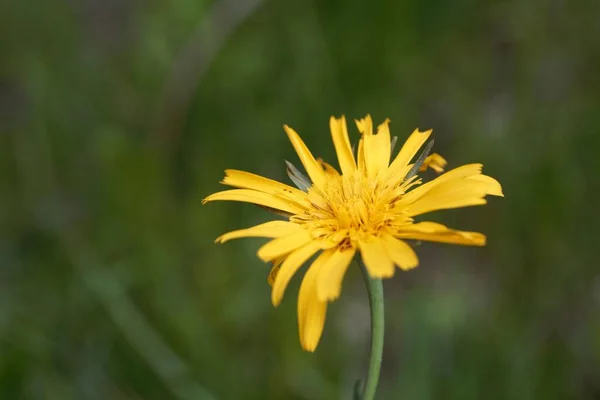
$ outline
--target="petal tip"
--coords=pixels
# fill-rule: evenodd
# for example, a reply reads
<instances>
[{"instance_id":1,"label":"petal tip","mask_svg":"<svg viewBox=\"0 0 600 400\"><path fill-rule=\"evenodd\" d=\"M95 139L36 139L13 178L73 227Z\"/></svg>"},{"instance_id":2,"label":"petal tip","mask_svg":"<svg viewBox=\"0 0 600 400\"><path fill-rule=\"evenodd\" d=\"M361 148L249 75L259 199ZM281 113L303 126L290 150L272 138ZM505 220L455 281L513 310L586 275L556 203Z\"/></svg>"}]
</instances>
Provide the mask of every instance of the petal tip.
<instances>
[{"instance_id":1,"label":"petal tip","mask_svg":"<svg viewBox=\"0 0 600 400\"><path fill-rule=\"evenodd\" d=\"M303 350L310 353L314 353L314 352L316 349L316 345L305 345L303 344L302 346Z\"/></svg>"},{"instance_id":2,"label":"petal tip","mask_svg":"<svg viewBox=\"0 0 600 400\"><path fill-rule=\"evenodd\" d=\"M259 248L256 254L263 262L269 262L271 259L270 254L268 254L268 248L264 248L271 242L269 242Z\"/></svg>"},{"instance_id":3,"label":"petal tip","mask_svg":"<svg viewBox=\"0 0 600 400\"><path fill-rule=\"evenodd\" d=\"M330 291L318 291L317 293L317 297L320 302L332 302L338 299L339 297L339 293L334 293Z\"/></svg>"},{"instance_id":4,"label":"petal tip","mask_svg":"<svg viewBox=\"0 0 600 400\"><path fill-rule=\"evenodd\" d=\"M296 137L297 135L297 133L291 127L286 124L284 124L283 127L284 130L288 136L289 137Z\"/></svg>"},{"instance_id":5,"label":"petal tip","mask_svg":"<svg viewBox=\"0 0 600 400\"><path fill-rule=\"evenodd\" d=\"M277 307L281 304L282 296L276 293L275 284L275 282L274 282L272 291L271 300L273 306L276 307Z\"/></svg>"},{"instance_id":6,"label":"petal tip","mask_svg":"<svg viewBox=\"0 0 600 400\"><path fill-rule=\"evenodd\" d=\"M487 242L487 237L483 234L479 233L475 233L469 238L473 241L469 244L476 246L485 246Z\"/></svg>"},{"instance_id":7,"label":"petal tip","mask_svg":"<svg viewBox=\"0 0 600 400\"><path fill-rule=\"evenodd\" d=\"M403 271L407 271L415 269L419 265L418 260L416 263L412 263L406 264L406 263L403 265L399 265L399 268Z\"/></svg>"},{"instance_id":8,"label":"petal tip","mask_svg":"<svg viewBox=\"0 0 600 400\"><path fill-rule=\"evenodd\" d=\"M392 278L394 275L395 269L388 269L390 270L381 271L377 271L377 273L373 275L372 271L368 271L369 275L372 279L385 279Z\"/></svg>"},{"instance_id":9,"label":"petal tip","mask_svg":"<svg viewBox=\"0 0 600 400\"><path fill-rule=\"evenodd\" d=\"M231 237L229 233L225 233L216 238L214 242L220 244L226 243L227 241L231 240Z\"/></svg>"},{"instance_id":10,"label":"petal tip","mask_svg":"<svg viewBox=\"0 0 600 400\"><path fill-rule=\"evenodd\" d=\"M257 256L264 262L268 262L270 261L270 257L259 249L258 253L257 251Z\"/></svg>"}]
</instances>

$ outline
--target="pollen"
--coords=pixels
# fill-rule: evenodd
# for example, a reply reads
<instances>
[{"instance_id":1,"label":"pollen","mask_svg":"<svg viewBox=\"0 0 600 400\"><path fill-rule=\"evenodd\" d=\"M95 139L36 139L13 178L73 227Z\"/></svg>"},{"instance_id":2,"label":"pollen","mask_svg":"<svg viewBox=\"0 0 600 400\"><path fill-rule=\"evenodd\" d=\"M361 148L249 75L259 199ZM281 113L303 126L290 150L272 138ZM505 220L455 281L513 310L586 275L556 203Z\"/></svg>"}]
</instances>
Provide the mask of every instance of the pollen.
<instances>
[{"instance_id":1,"label":"pollen","mask_svg":"<svg viewBox=\"0 0 600 400\"><path fill-rule=\"evenodd\" d=\"M331 176L322 190L315 188L309 190L308 195L310 206L304 213L291 216L290 221L295 222L311 232L315 240L322 240L332 246L338 246L342 248L357 248L360 241L369 238L378 237L390 230L401 221L408 223L413 219L404 215L401 209L395 208L397 202L405 191L416 179L411 180L395 188L376 180L370 179L360 174Z\"/></svg>"}]
</instances>

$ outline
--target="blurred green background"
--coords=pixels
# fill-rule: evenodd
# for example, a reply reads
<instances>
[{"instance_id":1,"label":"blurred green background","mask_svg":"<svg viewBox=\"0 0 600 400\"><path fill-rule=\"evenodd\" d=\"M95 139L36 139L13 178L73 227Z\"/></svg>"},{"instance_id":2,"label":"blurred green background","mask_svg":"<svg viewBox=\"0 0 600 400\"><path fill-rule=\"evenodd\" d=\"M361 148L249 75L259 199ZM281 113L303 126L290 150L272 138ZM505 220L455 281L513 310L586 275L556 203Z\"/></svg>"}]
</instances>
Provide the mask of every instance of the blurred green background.
<instances>
[{"instance_id":1,"label":"blurred green background","mask_svg":"<svg viewBox=\"0 0 600 400\"><path fill-rule=\"evenodd\" d=\"M435 129L436 149L454 166L472 162L484 162L486 172L503 183L506 199L491 199L487 206L439 213L431 218L457 228L486 232L489 246L476 248L424 243L417 248L422 266L385 282L387 309L386 344L379 399L600 399L600 277L598 273L600 170L600 11L597 0L418 1L345 2L234 0L203 1L37 0L3 0L0 5L0 399L350 399L355 379L363 376L368 356L369 322L366 293L357 267L346 276L342 297L330 307L325 332L316 354L302 352L297 336L296 295L300 279L296 276L281 307L273 309L266 277L269 268L255 257L261 239L212 244L220 233L269 220L271 215L255 206L233 203L200 204L203 197L218 190L225 167L247 170L286 182L284 159L299 163L281 127L286 122L299 132L315 154L334 160L327 119L333 114L355 119L371 112L376 122L391 117L393 134L403 140L415 127Z\"/></svg>"}]
</instances>

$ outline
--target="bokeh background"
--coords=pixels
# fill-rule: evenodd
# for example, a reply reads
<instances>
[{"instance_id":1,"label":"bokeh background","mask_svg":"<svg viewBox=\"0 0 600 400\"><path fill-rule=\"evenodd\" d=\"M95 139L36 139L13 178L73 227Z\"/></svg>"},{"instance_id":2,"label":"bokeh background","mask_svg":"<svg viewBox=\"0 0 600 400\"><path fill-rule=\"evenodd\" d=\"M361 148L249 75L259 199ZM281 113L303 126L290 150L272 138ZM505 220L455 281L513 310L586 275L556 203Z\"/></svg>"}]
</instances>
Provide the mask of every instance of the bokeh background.
<instances>
[{"instance_id":1,"label":"bokeh background","mask_svg":"<svg viewBox=\"0 0 600 400\"><path fill-rule=\"evenodd\" d=\"M489 246L477 248L422 243L417 249L422 265L385 282L387 309L386 344L379 397L385 399L600 399L600 277L598 273L600 170L600 10L597 0L459 1L421 0L366 2L357 1L177 0L167 1L73 0L7 0L0 2L0 399L350 399L355 380L364 375L369 349L369 310L363 282L356 267L345 278L343 296L330 307L324 335L316 354L302 352L297 338L296 295L300 276L295 278L281 307L271 307L267 267L254 254L262 240L243 240L215 246L213 238L226 231L266 221L272 216L255 206L235 203L200 204L204 197L217 190L225 168L244 169L286 182L284 159L299 163L281 127L285 122L297 129L315 154L331 160L335 157L328 130L328 116L345 114L350 120L371 113L376 122L391 117L393 134L403 139L416 127L434 129L437 150L454 166L477 161L504 185L505 199L492 198L487 206L437 213L431 218L458 228L486 232Z\"/></svg>"}]
</instances>

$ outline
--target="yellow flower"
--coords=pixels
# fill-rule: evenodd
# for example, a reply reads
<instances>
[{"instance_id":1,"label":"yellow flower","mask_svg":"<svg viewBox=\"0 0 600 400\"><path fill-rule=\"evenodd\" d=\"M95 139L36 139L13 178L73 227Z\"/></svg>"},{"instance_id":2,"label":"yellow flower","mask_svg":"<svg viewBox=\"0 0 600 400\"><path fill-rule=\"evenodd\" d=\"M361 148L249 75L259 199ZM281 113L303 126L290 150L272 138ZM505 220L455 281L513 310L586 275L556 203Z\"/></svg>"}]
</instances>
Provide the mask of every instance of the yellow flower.
<instances>
[{"instance_id":1,"label":"yellow flower","mask_svg":"<svg viewBox=\"0 0 600 400\"><path fill-rule=\"evenodd\" d=\"M351 146L344 117L330 119L330 128L341 171L314 157L296 132L288 126L284 128L307 173L308 178L288 162L288 173L298 188L243 171L228 170L222 183L237 188L209 195L204 201L228 200L253 203L285 216L286 220L277 220L222 235L216 241L222 243L232 239L246 237L273 238L257 251L262 261L274 263L268 280L272 285L272 304L278 306L292 277L306 261L319 252L304 276L299 292L298 305L299 336L302 347L308 351L314 351L322 334L328 302L336 299L340 294L343 277L355 254L359 252L369 274L372 278L388 278L394 275L396 266L404 270L417 267L418 259L414 251L403 239L413 239L465 245L484 245L486 238L482 233L453 230L434 222L414 222L414 217L433 211L486 204L485 195L503 196L501 186L495 179L482 174L482 164L468 164L449 171L424 184L415 173L428 166L440 173L447 162L437 153L427 157L432 141L412 165L412 160L431 135L431 130L422 132L415 130L395 157L391 157L394 140L390 138L389 119L382 123L374 135L371 117L355 121L361 134L356 155Z\"/></svg>"}]
</instances>

